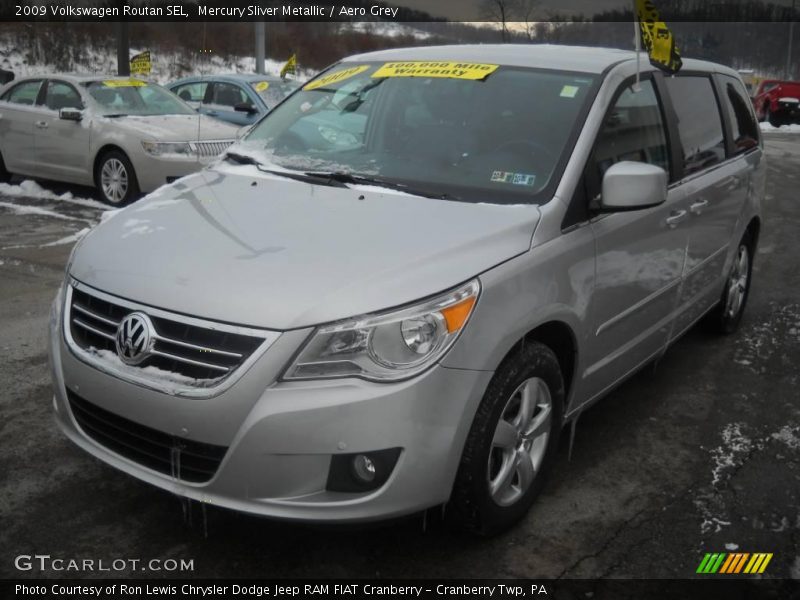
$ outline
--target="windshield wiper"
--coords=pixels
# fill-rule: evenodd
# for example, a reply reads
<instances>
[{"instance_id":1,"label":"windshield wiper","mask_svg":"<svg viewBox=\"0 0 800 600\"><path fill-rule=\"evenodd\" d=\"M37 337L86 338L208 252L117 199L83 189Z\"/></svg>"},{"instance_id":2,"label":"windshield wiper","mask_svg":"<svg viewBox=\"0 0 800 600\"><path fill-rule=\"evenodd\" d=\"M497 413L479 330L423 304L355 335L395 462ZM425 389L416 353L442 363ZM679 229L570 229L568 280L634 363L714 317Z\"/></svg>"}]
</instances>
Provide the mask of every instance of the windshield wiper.
<instances>
[{"instance_id":1,"label":"windshield wiper","mask_svg":"<svg viewBox=\"0 0 800 600\"><path fill-rule=\"evenodd\" d=\"M345 182L341 182L327 178L327 181L322 181L314 175L301 172L286 171L277 169L271 169L254 157L247 155L234 152L226 152L222 158L243 165L252 165L257 167L259 171L291 179L312 184L321 184L333 187L347 187Z\"/></svg>"},{"instance_id":2,"label":"windshield wiper","mask_svg":"<svg viewBox=\"0 0 800 600\"><path fill-rule=\"evenodd\" d=\"M447 200L458 200L458 198L446 193L442 193L419 189L404 184L389 181L379 178L368 176L358 175L341 171L336 171L332 172L305 172L307 176L339 182L343 184L368 185L373 185L407 193L413 195L429 198Z\"/></svg>"}]
</instances>

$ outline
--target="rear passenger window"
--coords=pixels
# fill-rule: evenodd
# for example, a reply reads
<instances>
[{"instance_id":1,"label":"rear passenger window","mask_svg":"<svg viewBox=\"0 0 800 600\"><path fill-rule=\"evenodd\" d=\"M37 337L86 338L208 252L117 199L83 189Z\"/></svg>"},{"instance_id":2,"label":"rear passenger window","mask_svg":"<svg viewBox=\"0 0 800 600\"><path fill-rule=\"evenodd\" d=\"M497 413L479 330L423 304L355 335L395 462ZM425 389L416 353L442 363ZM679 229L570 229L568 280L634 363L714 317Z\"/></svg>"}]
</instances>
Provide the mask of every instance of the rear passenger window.
<instances>
[{"instance_id":1,"label":"rear passenger window","mask_svg":"<svg viewBox=\"0 0 800 600\"><path fill-rule=\"evenodd\" d=\"M728 113L731 124L733 143L736 154L744 152L758 145L758 128L751 102L740 82L733 77L722 75L720 79L724 90L723 97L723 104Z\"/></svg>"},{"instance_id":2,"label":"rear passenger window","mask_svg":"<svg viewBox=\"0 0 800 600\"><path fill-rule=\"evenodd\" d=\"M3 95L2 100L16 104L33 105L37 98L42 82L40 79L33 81L29 81L18 84Z\"/></svg>"},{"instance_id":3,"label":"rear passenger window","mask_svg":"<svg viewBox=\"0 0 800 600\"><path fill-rule=\"evenodd\" d=\"M217 82L213 84L211 104L229 107L233 107L241 103L248 104L252 104L251 100L243 90L237 85L221 82Z\"/></svg>"},{"instance_id":4,"label":"rear passenger window","mask_svg":"<svg viewBox=\"0 0 800 600\"><path fill-rule=\"evenodd\" d=\"M677 116L679 133L683 156L684 175L688 175L710 167L725 159L725 150L722 122L716 98L710 78L701 76L679 76L664 78Z\"/></svg>"},{"instance_id":5,"label":"rear passenger window","mask_svg":"<svg viewBox=\"0 0 800 600\"><path fill-rule=\"evenodd\" d=\"M640 82L640 91L634 91L633 86L627 87L620 95L607 116L596 143L594 157L597 170L596 174L598 186L606 170L616 162L625 161L643 162L659 166L669 173L668 151L664 125L658 99L651 79Z\"/></svg>"}]
</instances>

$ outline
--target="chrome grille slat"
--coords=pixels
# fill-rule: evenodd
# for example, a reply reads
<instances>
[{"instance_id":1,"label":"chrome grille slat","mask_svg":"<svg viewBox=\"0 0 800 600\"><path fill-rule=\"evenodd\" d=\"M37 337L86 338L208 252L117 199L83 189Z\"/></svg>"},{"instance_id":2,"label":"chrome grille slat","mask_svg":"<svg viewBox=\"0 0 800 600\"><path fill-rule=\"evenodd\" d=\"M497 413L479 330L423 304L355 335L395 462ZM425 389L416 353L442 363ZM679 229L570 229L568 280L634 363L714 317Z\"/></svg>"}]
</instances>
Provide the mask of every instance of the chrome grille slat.
<instances>
[{"instance_id":1,"label":"chrome grille slat","mask_svg":"<svg viewBox=\"0 0 800 600\"><path fill-rule=\"evenodd\" d=\"M73 308L86 315L97 320L115 328L118 326L119 322L107 318L96 314L80 305L74 302Z\"/></svg>"},{"instance_id":2,"label":"chrome grille slat","mask_svg":"<svg viewBox=\"0 0 800 600\"><path fill-rule=\"evenodd\" d=\"M249 365L279 337L279 333L199 319L143 305L110 295L74 281L68 288L64 315L65 338L72 349L82 360L116 376L138 384L172 394L205 397L213 395L229 385L233 374ZM133 312L143 313L151 318L151 343L144 358L137 364L126 364L101 350L117 355L116 336L118 326Z\"/></svg>"},{"instance_id":3,"label":"chrome grille slat","mask_svg":"<svg viewBox=\"0 0 800 600\"><path fill-rule=\"evenodd\" d=\"M206 352L237 359L241 359L243 355L239 353L220 350L204 346L197 345L184 342L171 338L160 335L157 335L155 340L195 350L202 352Z\"/></svg>"},{"instance_id":4,"label":"chrome grille slat","mask_svg":"<svg viewBox=\"0 0 800 600\"><path fill-rule=\"evenodd\" d=\"M73 318L72 322L76 325L93 333L100 336L112 341L115 341L115 336L91 326L77 318Z\"/></svg>"},{"instance_id":5,"label":"chrome grille slat","mask_svg":"<svg viewBox=\"0 0 800 600\"><path fill-rule=\"evenodd\" d=\"M206 141L190 142L191 146L200 157L215 157L223 153L235 140L215 140L213 141Z\"/></svg>"},{"instance_id":6,"label":"chrome grille slat","mask_svg":"<svg viewBox=\"0 0 800 600\"><path fill-rule=\"evenodd\" d=\"M160 356L188 364L207 368L226 373L230 371L229 368L190 359L153 349L150 354Z\"/></svg>"}]
</instances>

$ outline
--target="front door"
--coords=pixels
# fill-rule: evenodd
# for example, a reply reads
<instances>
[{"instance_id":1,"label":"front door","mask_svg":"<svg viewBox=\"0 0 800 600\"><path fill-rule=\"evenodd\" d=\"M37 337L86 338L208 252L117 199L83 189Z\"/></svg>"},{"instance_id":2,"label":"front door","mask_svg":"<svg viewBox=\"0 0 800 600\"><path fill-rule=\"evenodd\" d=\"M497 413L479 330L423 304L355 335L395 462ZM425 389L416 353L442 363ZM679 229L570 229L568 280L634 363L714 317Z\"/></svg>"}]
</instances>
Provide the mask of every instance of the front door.
<instances>
[{"instance_id":1,"label":"front door","mask_svg":"<svg viewBox=\"0 0 800 600\"><path fill-rule=\"evenodd\" d=\"M4 93L0 103L0 147L7 170L16 173L30 175L35 175L37 168L34 149L34 124L38 117L36 103L43 80L22 81Z\"/></svg>"}]
</instances>

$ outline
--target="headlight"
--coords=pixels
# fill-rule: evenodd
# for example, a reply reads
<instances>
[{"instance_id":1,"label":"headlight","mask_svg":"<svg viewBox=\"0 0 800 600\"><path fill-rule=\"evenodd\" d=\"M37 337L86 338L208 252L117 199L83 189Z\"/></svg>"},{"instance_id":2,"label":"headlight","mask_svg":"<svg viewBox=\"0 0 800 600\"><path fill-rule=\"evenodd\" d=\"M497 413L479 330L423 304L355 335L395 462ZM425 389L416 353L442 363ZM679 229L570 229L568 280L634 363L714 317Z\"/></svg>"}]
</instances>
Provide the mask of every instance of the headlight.
<instances>
[{"instance_id":1,"label":"headlight","mask_svg":"<svg viewBox=\"0 0 800 600\"><path fill-rule=\"evenodd\" d=\"M164 157L167 156L181 156L179 157L195 156L196 153L188 142L162 142L142 141L142 146L146 153L152 156Z\"/></svg>"},{"instance_id":2,"label":"headlight","mask_svg":"<svg viewBox=\"0 0 800 600\"><path fill-rule=\"evenodd\" d=\"M289 380L347 377L357 377L380 382L396 381L414 376L431 366L447 352L465 326L474 308L481 286L477 279L453 291L410 307L382 314L364 316L321 327L317 329L294 362L287 370L283 378Z\"/></svg>"}]
</instances>

